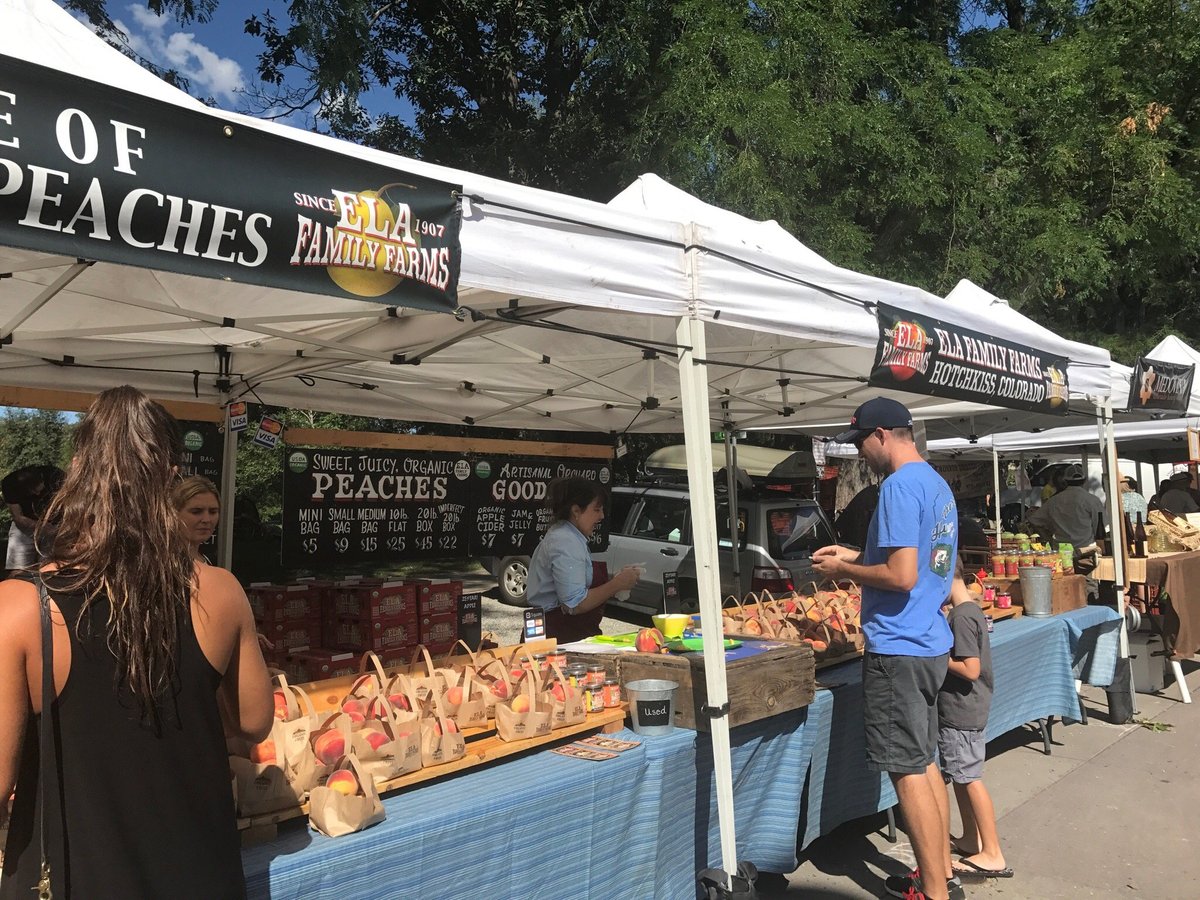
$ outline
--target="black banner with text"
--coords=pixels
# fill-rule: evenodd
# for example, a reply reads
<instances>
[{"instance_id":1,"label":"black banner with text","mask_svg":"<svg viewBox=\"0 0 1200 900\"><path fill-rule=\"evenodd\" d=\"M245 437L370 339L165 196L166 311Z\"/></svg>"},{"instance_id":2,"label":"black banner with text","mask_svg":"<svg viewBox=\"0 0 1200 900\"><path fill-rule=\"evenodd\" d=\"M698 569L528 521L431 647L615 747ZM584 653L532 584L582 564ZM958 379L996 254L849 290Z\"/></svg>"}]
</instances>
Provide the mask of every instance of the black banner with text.
<instances>
[{"instance_id":1,"label":"black banner with text","mask_svg":"<svg viewBox=\"0 0 1200 900\"><path fill-rule=\"evenodd\" d=\"M1130 377L1130 392L1127 404L1128 409L1167 410L1185 414L1188 410L1195 366L1162 362L1143 357L1137 360Z\"/></svg>"},{"instance_id":2,"label":"black banner with text","mask_svg":"<svg viewBox=\"0 0 1200 900\"><path fill-rule=\"evenodd\" d=\"M878 310L880 338L869 382L880 387L1011 408L1065 415L1068 411L1067 359L917 314L880 304Z\"/></svg>"},{"instance_id":3,"label":"black banner with text","mask_svg":"<svg viewBox=\"0 0 1200 900\"><path fill-rule=\"evenodd\" d=\"M609 486L612 476L611 465L606 461L389 450L297 449L288 452L284 470L282 559L285 566L312 568L339 562L519 555L531 555L551 522L546 504L546 484L557 477L580 476ZM607 548L607 531L603 523L590 540L593 551Z\"/></svg>"},{"instance_id":4,"label":"black banner with text","mask_svg":"<svg viewBox=\"0 0 1200 900\"><path fill-rule=\"evenodd\" d=\"M157 101L20 60L0 56L0 243L15 247L292 290L436 310L455 308L460 263L458 187L316 147L212 114Z\"/></svg>"}]
</instances>

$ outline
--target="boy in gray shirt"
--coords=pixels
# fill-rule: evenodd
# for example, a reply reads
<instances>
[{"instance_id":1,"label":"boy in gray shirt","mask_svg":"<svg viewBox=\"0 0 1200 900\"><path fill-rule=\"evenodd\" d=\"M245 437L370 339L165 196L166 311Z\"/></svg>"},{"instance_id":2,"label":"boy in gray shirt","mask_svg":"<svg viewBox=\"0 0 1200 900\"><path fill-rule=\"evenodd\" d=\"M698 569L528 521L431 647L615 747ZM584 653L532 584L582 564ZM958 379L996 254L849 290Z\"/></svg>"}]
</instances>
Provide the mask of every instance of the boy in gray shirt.
<instances>
[{"instance_id":1,"label":"boy in gray shirt","mask_svg":"<svg viewBox=\"0 0 1200 900\"><path fill-rule=\"evenodd\" d=\"M964 584L960 562L951 588L948 620L954 640L945 681L938 695L939 731L939 754L944 778L953 784L963 828L963 836L956 849L965 856L952 865L953 874L997 878L1012 878L1013 870L1007 867L998 839L993 803L982 779L986 748L985 732L993 690L993 677L987 621L974 595Z\"/></svg>"}]
</instances>

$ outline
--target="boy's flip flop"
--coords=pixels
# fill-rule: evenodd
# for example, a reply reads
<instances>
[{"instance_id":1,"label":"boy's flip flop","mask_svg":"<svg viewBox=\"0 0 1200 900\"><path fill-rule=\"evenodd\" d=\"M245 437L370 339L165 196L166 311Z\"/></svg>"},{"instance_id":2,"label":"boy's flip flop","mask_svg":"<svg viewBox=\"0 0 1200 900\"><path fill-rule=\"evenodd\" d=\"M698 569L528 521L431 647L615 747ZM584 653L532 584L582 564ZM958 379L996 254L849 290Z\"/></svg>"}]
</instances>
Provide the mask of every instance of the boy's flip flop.
<instances>
[{"instance_id":1,"label":"boy's flip flop","mask_svg":"<svg viewBox=\"0 0 1200 900\"><path fill-rule=\"evenodd\" d=\"M990 869L980 866L965 859L960 859L955 861L952 868L956 875L981 876L987 878L1010 878L1014 876L1013 868L995 869Z\"/></svg>"}]
</instances>

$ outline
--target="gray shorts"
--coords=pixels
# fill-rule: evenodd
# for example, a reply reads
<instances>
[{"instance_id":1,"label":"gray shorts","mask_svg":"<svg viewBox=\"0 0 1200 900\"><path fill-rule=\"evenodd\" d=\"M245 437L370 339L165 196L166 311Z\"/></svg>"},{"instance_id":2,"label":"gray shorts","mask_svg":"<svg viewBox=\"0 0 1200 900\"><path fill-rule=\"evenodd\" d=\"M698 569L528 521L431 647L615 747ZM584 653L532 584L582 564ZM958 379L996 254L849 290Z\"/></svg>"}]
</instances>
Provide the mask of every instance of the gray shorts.
<instances>
[{"instance_id":1,"label":"gray shorts","mask_svg":"<svg viewBox=\"0 0 1200 900\"><path fill-rule=\"evenodd\" d=\"M938 730L937 695L945 679L949 654L933 657L896 656L876 654L867 651L863 659L864 716L867 766L870 770L895 774L921 774L936 760Z\"/></svg>"},{"instance_id":2,"label":"gray shorts","mask_svg":"<svg viewBox=\"0 0 1200 900\"><path fill-rule=\"evenodd\" d=\"M945 778L956 784L967 784L981 780L986 756L986 745L985 732L981 730L976 731L962 730L950 727L940 727L938 737L938 748L942 772Z\"/></svg>"}]
</instances>

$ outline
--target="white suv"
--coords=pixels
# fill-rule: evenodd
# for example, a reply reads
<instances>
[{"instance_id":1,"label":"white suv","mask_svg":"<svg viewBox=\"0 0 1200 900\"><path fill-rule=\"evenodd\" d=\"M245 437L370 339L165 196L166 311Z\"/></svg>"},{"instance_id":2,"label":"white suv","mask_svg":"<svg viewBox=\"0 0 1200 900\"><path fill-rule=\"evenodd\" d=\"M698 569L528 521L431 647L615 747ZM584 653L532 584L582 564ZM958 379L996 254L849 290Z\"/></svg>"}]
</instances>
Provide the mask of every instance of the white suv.
<instances>
[{"instance_id":1,"label":"white suv","mask_svg":"<svg viewBox=\"0 0 1200 900\"><path fill-rule=\"evenodd\" d=\"M669 612L694 612L698 606L688 489L678 484L614 487L607 512L610 541L608 550L593 557L614 572L631 563L645 566L644 574L626 601L610 600L609 607L644 616L664 612L664 574L675 573L679 590ZM814 549L837 542L831 524L816 501L769 489L748 489L738 494L738 505L740 574L733 575L733 547L729 537L729 503L726 495L717 494L717 528L722 595L742 595L749 590L787 591L812 579L811 556ZM517 556L483 561L499 582L501 599L513 603L524 603L528 557Z\"/></svg>"}]
</instances>

